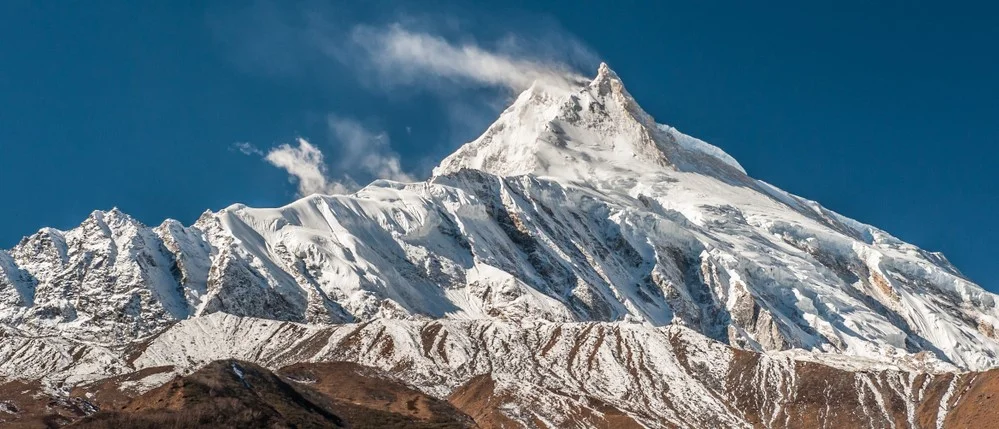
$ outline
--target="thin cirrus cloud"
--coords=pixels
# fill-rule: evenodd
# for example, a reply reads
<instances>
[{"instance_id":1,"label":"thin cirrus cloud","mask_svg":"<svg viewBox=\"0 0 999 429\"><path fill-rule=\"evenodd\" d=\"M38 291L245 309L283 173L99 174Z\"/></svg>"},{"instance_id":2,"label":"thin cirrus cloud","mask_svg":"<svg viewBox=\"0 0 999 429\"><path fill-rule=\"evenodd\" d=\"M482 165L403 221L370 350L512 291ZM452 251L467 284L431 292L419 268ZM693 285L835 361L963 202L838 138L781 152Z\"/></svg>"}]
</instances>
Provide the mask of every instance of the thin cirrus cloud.
<instances>
[{"instance_id":1,"label":"thin cirrus cloud","mask_svg":"<svg viewBox=\"0 0 999 429\"><path fill-rule=\"evenodd\" d=\"M410 182L415 179L402 169L399 155L391 147L387 133L370 130L357 120L336 115L330 115L327 121L333 142L334 161L330 162L320 148L304 138L297 138L294 144L282 144L265 152L250 143L242 142L233 144L233 148L246 155L261 156L264 161L287 172L291 181L296 184L298 197L314 194L344 194L352 192L359 188L355 177L363 179L385 179ZM332 175L329 168L332 163L340 175Z\"/></svg>"}]
</instances>

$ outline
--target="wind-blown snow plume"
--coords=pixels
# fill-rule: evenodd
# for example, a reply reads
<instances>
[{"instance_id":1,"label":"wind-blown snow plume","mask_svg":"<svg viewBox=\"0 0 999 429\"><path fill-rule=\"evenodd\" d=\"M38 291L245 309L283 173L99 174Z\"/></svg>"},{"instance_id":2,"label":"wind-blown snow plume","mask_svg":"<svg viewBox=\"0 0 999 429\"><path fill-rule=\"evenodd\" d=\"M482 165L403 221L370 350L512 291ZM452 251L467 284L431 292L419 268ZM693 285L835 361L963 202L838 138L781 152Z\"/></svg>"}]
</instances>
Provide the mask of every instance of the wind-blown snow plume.
<instances>
[{"instance_id":1,"label":"wind-blown snow plume","mask_svg":"<svg viewBox=\"0 0 999 429\"><path fill-rule=\"evenodd\" d=\"M360 24L347 18L354 8L348 7L335 9L316 3L295 6L264 0L249 7L213 16L210 22L213 32L238 66L254 74L314 81L317 87L339 84L339 80L327 78L340 71L353 72L361 82L374 89L393 90L401 86L429 87L439 90L443 81L451 86L502 88L518 93L537 81L556 87L577 87L586 81L577 70L593 70L601 60L591 50L555 22L538 15L520 15L511 20L516 26L497 27L494 16L479 16L425 13L404 9L379 11L380 18Z\"/></svg>"},{"instance_id":2,"label":"wind-blown snow plume","mask_svg":"<svg viewBox=\"0 0 999 429\"><path fill-rule=\"evenodd\" d=\"M400 93L421 92L431 95L442 108L448 123L445 141L460 142L472 138L509 104L511 94L518 94L532 85L543 86L548 93L567 95L590 81L576 70L593 70L599 62L599 57L577 39L554 23L542 22L518 32L504 30L501 36L474 38L467 31L455 31L430 22L406 22L379 26L355 25L346 40L334 38L318 43L330 57L356 74L360 83L371 90L395 96Z\"/></svg>"},{"instance_id":3,"label":"wind-blown snow plume","mask_svg":"<svg viewBox=\"0 0 999 429\"><path fill-rule=\"evenodd\" d=\"M523 90L536 81L557 87L571 88L587 81L584 77L572 71L569 66L556 61L535 59L506 53L489 51L473 43L454 44L442 37L430 34L410 31L399 25L394 25L384 28L362 26L355 27L351 37L352 42L363 48L378 72L385 77L410 84L417 83L428 75L447 80L489 86L504 87L516 91Z\"/></svg>"}]
</instances>

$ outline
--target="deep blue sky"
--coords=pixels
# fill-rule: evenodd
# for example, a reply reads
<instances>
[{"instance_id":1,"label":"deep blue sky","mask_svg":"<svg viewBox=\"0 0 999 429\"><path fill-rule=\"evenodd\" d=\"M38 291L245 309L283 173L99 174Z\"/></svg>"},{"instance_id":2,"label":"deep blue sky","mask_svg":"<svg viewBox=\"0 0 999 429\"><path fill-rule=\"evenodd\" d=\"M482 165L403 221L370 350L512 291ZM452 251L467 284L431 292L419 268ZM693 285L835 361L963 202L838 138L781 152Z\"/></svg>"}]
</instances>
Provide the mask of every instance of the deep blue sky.
<instances>
[{"instance_id":1,"label":"deep blue sky","mask_svg":"<svg viewBox=\"0 0 999 429\"><path fill-rule=\"evenodd\" d=\"M335 159L322 118L331 113L346 115L387 132L406 169L417 174L485 127L498 110L494 93L468 89L442 97L429 90L376 90L353 70L297 45L295 16L318 17L335 28L364 23L377 25L417 17L424 27L436 20L449 36L488 43L508 34L573 36L616 70L644 108L660 121L722 147L740 161L750 174L930 250L943 251L966 275L993 291L999 290L999 266L996 262L999 162L999 29L997 8L952 1L917 5L907 1L754 6L748 2L644 2L505 2L503 7L456 6L441 2L420 2L420 8L383 1L365 8L318 2L276 6L263 3L106 1L98 2L9 0L0 6L0 249L43 226L72 228L94 209L116 206L151 225L169 216L190 224L205 209L218 209L235 202L272 207L292 200L295 189L281 170L232 150L234 142L250 142L263 149L305 135Z\"/></svg>"}]
</instances>

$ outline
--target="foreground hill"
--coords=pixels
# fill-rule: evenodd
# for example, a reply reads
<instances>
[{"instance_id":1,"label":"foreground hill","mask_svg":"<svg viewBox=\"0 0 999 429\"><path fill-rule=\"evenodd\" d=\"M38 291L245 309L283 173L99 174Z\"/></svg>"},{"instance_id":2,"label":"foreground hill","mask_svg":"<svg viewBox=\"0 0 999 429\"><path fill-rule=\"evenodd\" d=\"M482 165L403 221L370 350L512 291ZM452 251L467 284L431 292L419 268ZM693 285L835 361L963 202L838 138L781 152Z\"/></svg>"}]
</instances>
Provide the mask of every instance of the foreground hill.
<instances>
[{"instance_id":1,"label":"foreground hill","mask_svg":"<svg viewBox=\"0 0 999 429\"><path fill-rule=\"evenodd\" d=\"M8 401L8 407L17 411L0 415L0 423L5 427L48 427L66 425L76 428L107 428L218 427L379 428L390 427L420 429L475 428L474 421L446 402L426 395L377 370L347 363L296 364L274 372L249 362L226 360L210 363L189 375L176 377L161 386L131 398L123 395L120 390L127 383L120 379L82 387L70 401L86 405L80 408L58 407L51 399L39 397L37 391Z\"/></svg>"}]
</instances>

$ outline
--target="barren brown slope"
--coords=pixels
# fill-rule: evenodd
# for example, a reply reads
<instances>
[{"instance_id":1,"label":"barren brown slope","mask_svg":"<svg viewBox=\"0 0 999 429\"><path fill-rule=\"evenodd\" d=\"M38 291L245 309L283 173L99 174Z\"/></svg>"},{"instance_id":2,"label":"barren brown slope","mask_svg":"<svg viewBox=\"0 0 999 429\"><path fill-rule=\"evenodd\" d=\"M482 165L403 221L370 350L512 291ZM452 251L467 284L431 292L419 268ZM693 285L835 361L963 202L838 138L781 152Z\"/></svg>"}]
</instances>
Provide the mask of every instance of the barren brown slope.
<instances>
[{"instance_id":1,"label":"barren brown slope","mask_svg":"<svg viewBox=\"0 0 999 429\"><path fill-rule=\"evenodd\" d=\"M299 364L284 369L281 376L255 364L237 361L217 361L186 377L179 377L134 399L117 409L102 411L74 423L72 427L95 428L224 427L259 428L336 428L457 428L474 427L472 420L445 402L432 398L391 379L375 370L347 363Z\"/></svg>"},{"instance_id":2,"label":"barren brown slope","mask_svg":"<svg viewBox=\"0 0 999 429\"><path fill-rule=\"evenodd\" d=\"M741 351L728 377L729 390L716 392L728 405L733 413L741 415L750 427L799 429L822 428L878 428L885 427L926 429L933 428L999 428L999 370L976 373L930 375L924 374L915 375L916 391L899 391L900 384L890 379L898 374L877 371L857 373L808 362L795 362L795 382L779 386L760 383L758 355ZM525 404L522 400L497 390L495 382L486 374L472 379L452 393L449 399L454 405L474 418L480 428L491 429L524 427L547 428L552 426L535 417L523 422L510 418L509 411L517 406L544 407L541 403ZM589 398L576 398L589 402L588 407L576 410L570 420L581 427L606 428L631 428L644 427L620 409ZM906 405L905 394L918 399L916 404ZM947 412L943 419L937 419L942 407ZM774 401L774 396L786 396L783 401ZM667 422L657 422L664 427L675 427ZM694 424L679 427L699 427Z\"/></svg>"},{"instance_id":3,"label":"barren brown slope","mask_svg":"<svg viewBox=\"0 0 999 429\"><path fill-rule=\"evenodd\" d=\"M948 428L970 428L999 427L999 407L997 403L999 399L999 369L979 373L963 374L957 378L949 403L952 410L946 417L943 424ZM941 385L941 390L947 388Z\"/></svg>"},{"instance_id":4,"label":"barren brown slope","mask_svg":"<svg viewBox=\"0 0 999 429\"><path fill-rule=\"evenodd\" d=\"M19 429L59 427L67 424L96 411L97 407L84 397L60 396L49 394L44 392L40 383L36 381L26 382L14 380L0 384L0 427L5 428Z\"/></svg>"},{"instance_id":5,"label":"barren brown slope","mask_svg":"<svg viewBox=\"0 0 999 429\"><path fill-rule=\"evenodd\" d=\"M522 424L506 415L511 405L519 401L506 393L498 391L494 380L487 373L473 378L454 391L449 397L449 401L461 410L471 416L481 428L497 429L516 428L527 425L533 428L545 429L556 425L547 423L535 415ZM628 415L615 407L591 397L583 398L587 406L572 409L568 418L575 426L605 429L639 429L644 427ZM534 403L533 406L546 406L542 403Z\"/></svg>"},{"instance_id":6,"label":"barren brown slope","mask_svg":"<svg viewBox=\"0 0 999 429\"><path fill-rule=\"evenodd\" d=\"M379 370L347 362L330 362L326 363L301 363L282 368L277 372L282 376L322 394L331 401L332 405L349 423L351 427L372 427L456 429L474 427L476 422L447 402L425 394L401 382Z\"/></svg>"},{"instance_id":7,"label":"barren brown slope","mask_svg":"<svg viewBox=\"0 0 999 429\"><path fill-rule=\"evenodd\" d=\"M303 428L346 427L345 421L332 410L321 395L291 384L266 369L250 363L233 361L218 361L186 377L178 377L164 385L135 398L119 410L100 412L75 423L74 427L98 428L127 427L137 428L180 427L298 427Z\"/></svg>"}]
</instances>

